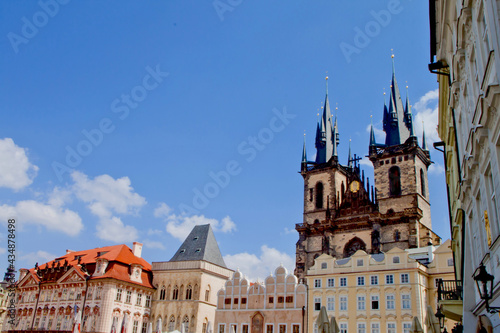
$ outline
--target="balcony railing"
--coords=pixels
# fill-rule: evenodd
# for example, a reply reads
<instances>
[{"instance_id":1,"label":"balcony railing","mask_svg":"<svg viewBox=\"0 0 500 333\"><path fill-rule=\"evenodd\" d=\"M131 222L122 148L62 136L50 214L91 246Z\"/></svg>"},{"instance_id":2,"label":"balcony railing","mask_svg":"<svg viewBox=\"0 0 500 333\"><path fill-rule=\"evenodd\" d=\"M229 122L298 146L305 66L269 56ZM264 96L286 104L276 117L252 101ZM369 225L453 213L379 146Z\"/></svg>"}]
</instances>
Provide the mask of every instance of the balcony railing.
<instances>
[{"instance_id":1,"label":"balcony railing","mask_svg":"<svg viewBox=\"0 0 500 333\"><path fill-rule=\"evenodd\" d=\"M446 280L438 279L437 281L438 295L438 301L457 300L463 300L463 285L461 280Z\"/></svg>"}]
</instances>

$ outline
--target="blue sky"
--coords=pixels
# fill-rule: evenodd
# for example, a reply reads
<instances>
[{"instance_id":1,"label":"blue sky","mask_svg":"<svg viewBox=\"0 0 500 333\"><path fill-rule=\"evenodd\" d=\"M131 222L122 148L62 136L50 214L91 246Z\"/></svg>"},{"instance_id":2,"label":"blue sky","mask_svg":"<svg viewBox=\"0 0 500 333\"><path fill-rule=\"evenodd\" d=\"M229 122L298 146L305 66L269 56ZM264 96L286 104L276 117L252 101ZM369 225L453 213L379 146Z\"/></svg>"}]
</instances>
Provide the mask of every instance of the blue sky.
<instances>
[{"instance_id":1,"label":"blue sky","mask_svg":"<svg viewBox=\"0 0 500 333\"><path fill-rule=\"evenodd\" d=\"M429 147L437 139L437 78L428 72L429 52L428 10L426 3L415 1L249 1L243 0L189 1L95 1L44 0L37 1L4 1L0 3L0 103L2 110L0 125L0 219L2 244L6 243L8 216L17 216L17 267L28 267L65 253L66 249L78 250L137 241L144 243L143 257L150 261L168 261L194 224L212 222L221 251L230 266L254 277L267 275L281 262L293 269L297 236L293 226L302 221L303 182L299 172L304 130L310 160L313 156L316 119L325 95L325 76L329 75L329 97L332 107L338 103L339 151L341 163L346 163L349 138L354 153L364 156L368 153L370 114L376 128L381 129L384 87L388 92L391 75L391 49L394 49L396 74L403 98L407 84L419 134L424 120ZM429 177L434 230L445 239L449 237L442 154L431 148L432 168ZM0 252L0 269L4 272L8 257L4 245ZM363 162L365 173L373 179L373 167ZM377 132L377 141L383 141L383 133Z\"/></svg>"}]
</instances>

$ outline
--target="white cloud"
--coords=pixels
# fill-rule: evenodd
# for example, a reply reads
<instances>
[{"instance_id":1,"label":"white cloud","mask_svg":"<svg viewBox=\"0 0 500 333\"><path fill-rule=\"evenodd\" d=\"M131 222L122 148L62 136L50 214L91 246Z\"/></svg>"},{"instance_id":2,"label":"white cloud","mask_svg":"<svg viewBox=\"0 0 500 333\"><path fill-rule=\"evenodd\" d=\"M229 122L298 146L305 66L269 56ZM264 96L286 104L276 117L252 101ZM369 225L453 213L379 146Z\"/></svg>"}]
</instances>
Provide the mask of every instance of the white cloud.
<instances>
[{"instance_id":1,"label":"white cloud","mask_svg":"<svg viewBox=\"0 0 500 333\"><path fill-rule=\"evenodd\" d=\"M74 182L73 189L76 196L81 200L92 205L99 205L98 210L96 207L96 213L103 213L103 210L112 211L121 214L136 214L141 207L146 204L146 199L134 192L134 190L131 186L131 180L127 177L115 179L108 175L101 175L94 178L93 180L88 178L88 176L75 170L71 175Z\"/></svg>"},{"instance_id":2,"label":"white cloud","mask_svg":"<svg viewBox=\"0 0 500 333\"><path fill-rule=\"evenodd\" d=\"M74 182L72 189L77 198L88 204L90 211L99 218L99 222L97 226L97 236L102 239L119 243L129 242L137 240L138 236L138 231L134 226L125 225L119 217L114 216L114 214L131 215L138 214L140 208L146 204L145 198L134 192L129 177L124 177L115 179L108 175L101 175L90 180L86 174L76 171L70 175Z\"/></svg>"},{"instance_id":3,"label":"white cloud","mask_svg":"<svg viewBox=\"0 0 500 333\"><path fill-rule=\"evenodd\" d=\"M249 280L254 281L257 279L264 280L270 273L274 273L275 269L281 264L288 270L288 273L293 273L295 263L293 258L286 253L278 251L277 249L268 247L266 244L261 247L261 252L259 256L245 252L232 255L228 255L224 256L224 261L229 268L236 269L238 268Z\"/></svg>"},{"instance_id":4,"label":"white cloud","mask_svg":"<svg viewBox=\"0 0 500 333\"><path fill-rule=\"evenodd\" d=\"M422 137L423 129L425 129L426 138L428 149L432 148L433 142L441 141L438 135L437 129L438 121L438 104L439 94L437 89L428 92L416 102L412 109L414 116L414 127L419 140L419 144L422 145Z\"/></svg>"},{"instance_id":5,"label":"white cloud","mask_svg":"<svg viewBox=\"0 0 500 333\"><path fill-rule=\"evenodd\" d=\"M48 203L53 206L57 207L61 207L70 202L71 202L72 197L72 193L69 189L63 188L55 187L49 195Z\"/></svg>"},{"instance_id":6,"label":"white cloud","mask_svg":"<svg viewBox=\"0 0 500 333\"><path fill-rule=\"evenodd\" d=\"M368 157L364 156L360 161L359 163L364 166L366 166L372 168L373 168L373 164L369 159Z\"/></svg>"},{"instance_id":7,"label":"white cloud","mask_svg":"<svg viewBox=\"0 0 500 333\"><path fill-rule=\"evenodd\" d=\"M298 232L294 229L288 229L286 226L284 229L284 233L287 234L294 234Z\"/></svg>"},{"instance_id":8,"label":"white cloud","mask_svg":"<svg viewBox=\"0 0 500 333\"><path fill-rule=\"evenodd\" d=\"M20 190L31 184L36 176L38 171L38 167L30 163L26 153L26 149L17 146L11 138L7 138L3 139L0 139L0 187L4 187L12 189L16 191Z\"/></svg>"},{"instance_id":9,"label":"white cloud","mask_svg":"<svg viewBox=\"0 0 500 333\"><path fill-rule=\"evenodd\" d=\"M428 173L431 175L439 175L444 174L444 168L441 164L437 163L434 163L429 166Z\"/></svg>"},{"instance_id":10,"label":"white cloud","mask_svg":"<svg viewBox=\"0 0 500 333\"><path fill-rule=\"evenodd\" d=\"M147 234L148 236L155 235L160 235L164 232L162 230L154 229L150 229L152 228L148 229Z\"/></svg>"},{"instance_id":11,"label":"white cloud","mask_svg":"<svg viewBox=\"0 0 500 333\"><path fill-rule=\"evenodd\" d=\"M25 224L41 225L50 230L57 230L71 236L75 236L84 228L80 217L76 212L66 209L48 204L44 204L33 200L18 201L15 206L5 205L0 206L0 219L4 221L13 217Z\"/></svg>"},{"instance_id":12,"label":"white cloud","mask_svg":"<svg viewBox=\"0 0 500 333\"><path fill-rule=\"evenodd\" d=\"M220 232L227 233L236 230L236 226L229 216L224 217L220 223L218 220L212 218L208 218L203 215L197 215L189 216L177 215L173 214L169 216L168 215L167 220L166 231L174 237L182 241L186 238L193 228L194 226L199 225L210 224L215 232Z\"/></svg>"},{"instance_id":13,"label":"white cloud","mask_svg":"<svg viewBox=\"0 0 500 333\"><path fill-rule=\"evenodd\" d=\"M122 222L120 218L114 216L109 218L101 217L97 226L96 225L97 232L97 236L102 239L118 243L129 243L138 240L138 232L135 227L126 225Z\"/></svg>"},{"instance_id":14,"label":"white cloud","mask_svg":"<svg viewBox=\"0 0 500 333\"><path fill-rule=\"evenodd\" d=\"M144 242L144 246L148 248L159 249L164 250L165 248L165 247L162 242L157 241L145 240Z\"/></svg>"},{"instance_id":15,"label":"white cloud","mask_svg":"<svg viewBox=\"0 0 500 333\"><path fill-rule=\"evenodd\" d=\"M154 211L154 216L158 218L165 217L166 217L170 214L172 210L167 204L162 202L158 206Z\"/></svg>"},{"instance_id":16,"label":"white cloud","mask_svg":"<svg viewBox=\"0 0 500 333\"><path fill-rule=\"evenodd\" d=\"M33 252L25 254L21 256L20 257L21 260L26 261L32 264L34 268L35 263L37 263L40 265L52 260L54 260L57 256L48 252L40 250L36 251L38 252Z\"/></svg>"}]
</instances>

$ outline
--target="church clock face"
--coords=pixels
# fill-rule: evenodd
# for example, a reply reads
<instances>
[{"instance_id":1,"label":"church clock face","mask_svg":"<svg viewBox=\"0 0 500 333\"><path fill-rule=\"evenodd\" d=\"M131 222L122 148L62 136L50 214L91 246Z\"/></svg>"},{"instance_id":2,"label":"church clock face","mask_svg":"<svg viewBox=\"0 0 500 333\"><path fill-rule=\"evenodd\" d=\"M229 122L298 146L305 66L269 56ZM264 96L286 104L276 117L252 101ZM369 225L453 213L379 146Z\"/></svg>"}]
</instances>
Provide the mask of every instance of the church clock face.
<instances>
[{"instance_id":1,"label":"church clock face","mask_svg":"<svg viewBox=\"0 0 500 333\"><path fill-rule=\"evenodd\" d=\"M350 188L351 192L355 193L355 192L359 191L360 187L360 183L357 181L353 181L352 183L351 181Z\"/></svg>"}]
</instances>

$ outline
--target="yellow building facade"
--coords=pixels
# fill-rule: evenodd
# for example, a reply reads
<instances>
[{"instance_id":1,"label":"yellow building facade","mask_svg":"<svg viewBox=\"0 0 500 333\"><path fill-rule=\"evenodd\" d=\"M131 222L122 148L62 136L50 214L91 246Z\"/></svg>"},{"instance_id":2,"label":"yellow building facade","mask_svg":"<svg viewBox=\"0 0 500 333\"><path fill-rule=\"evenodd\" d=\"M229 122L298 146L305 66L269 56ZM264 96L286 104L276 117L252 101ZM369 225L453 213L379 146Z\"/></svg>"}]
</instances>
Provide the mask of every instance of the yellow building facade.
<instances>
[{"instance_id":1,"label":"yellow building facade","mask_svg":"<svg viewBox=\"0 0 500 333\"><path fill-rule=\"evenodd\" d=\"M410 333L413 317L418 318L425 332L429 332L426 326L429 312L427 308L436 309L437 291L437 281L441 279L446 280L454 277L452 252L450 248L451 243L449 240L438 247L430 246L422 248L405 250L394 248L385 253L369 254L359 249L353 256L343 259L337 259L324 253L316 259L314 265L307 271L306 278L309 287L308 304L308 332L315 333L317 329L315 323L322 306L326 307L329 316L334 316L342 333L352 332L389 333ZM449 320L445 323L449 332L455 323Z\"/></svg>"}]
</instances>

